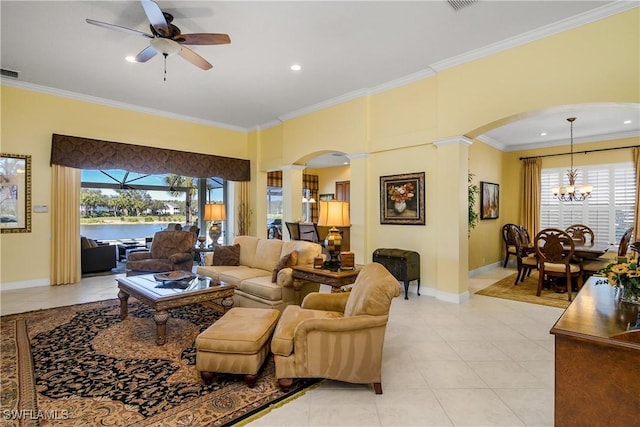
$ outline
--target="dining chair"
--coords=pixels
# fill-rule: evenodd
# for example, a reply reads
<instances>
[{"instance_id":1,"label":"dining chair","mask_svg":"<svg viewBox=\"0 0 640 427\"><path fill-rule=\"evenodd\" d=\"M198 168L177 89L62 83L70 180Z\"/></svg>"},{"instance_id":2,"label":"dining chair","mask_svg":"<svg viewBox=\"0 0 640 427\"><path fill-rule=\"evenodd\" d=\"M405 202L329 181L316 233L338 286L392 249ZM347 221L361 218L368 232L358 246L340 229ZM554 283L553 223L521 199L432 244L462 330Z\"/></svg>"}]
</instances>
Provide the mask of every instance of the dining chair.
<instances>
[{"instance_id":1,"label":"dining chair","mask_svg":"<svg viewBox=\"0 0 640 427\"><path fill-rule=\"evenodd\" d=\"M502 236L505 247L505 257L503 267L506 267L509 259L510 254L516 256L515 239L515 231L518 226L514 224L509 223L502 226Z\"/></svg>"},{"instance_id":2,"label":"dining chair","mask_svg":"<svg viewBox=\"0 0 640 427\"><path fill-rule=\"evenodd\" d=\"M586 260L582 263L585 279L597 273L614 260L610 257L602 256L592 260ZM634 228L632 227L627 229L621 238L618 247L617 258L626 258Z\"/></svg>"},{"instance_id":3,"label":"dining chair","mask_svg":"<svg viewBox=\"0 0 640 427\"><path fill-rule=\"evenodd\" d=\"M545 278L550 277L566 278L566 287L569 301L572 301L573 283L572 279L576 278L576 286L578 291L582 288L583 282L583 272L582 265L572 262L575 249L574 239L566 232L562 230L554 228L548 228L540 231L536 236L534 240L534 245L538 258L538 267L539 275L538 286L536 296L540 296L544 284Z\"/></svg>"},{"instance_id":4,"label":"dining chair","mask_svg":"<svg viewBox=\"0 0 640 427\"><path fill-rule=\"evenodd\" d=\"M575 240L584 243L593 243L595 239L595 235L591 228L585 225L581 224L574 224L568 227L564 230Z\"/></svg>"},{"instance_id":5,"label":"dining chair","mask_svg":"<svg viewBox=\"0 0 640 427\"><path fill-rule=\"evenodd\" d=\"M524 227L518 227L515 234L515 238L517 269L517 273L514 285L518 285L518 282L523 282L526 277L530 276L532 269L538 269L538 261L535 250L530 244L528 233Z\"/></svg>"},{"instance_id":6,"label":"dining chair","mask_svg":"<svg viewBox=\"0 0 640 427\"><path fill-rule=\"evenodd\" d=\"M299 226L299 235L300 235L299 239L316 243L320 242L319 241L319 234L316 223L309 224L301 223Z\"/></svg>"},{"instance_id":7,"label":"dining chair","mask_svg":"<svg viewBox=\"0 0 640 427\"><path fill-rule=\"evenodd\" d=\"M293 240L300 240L300 234L299 223L295 222L285 222L285 224L289 233L290 239Z\"/></svg>"}]
</instances>

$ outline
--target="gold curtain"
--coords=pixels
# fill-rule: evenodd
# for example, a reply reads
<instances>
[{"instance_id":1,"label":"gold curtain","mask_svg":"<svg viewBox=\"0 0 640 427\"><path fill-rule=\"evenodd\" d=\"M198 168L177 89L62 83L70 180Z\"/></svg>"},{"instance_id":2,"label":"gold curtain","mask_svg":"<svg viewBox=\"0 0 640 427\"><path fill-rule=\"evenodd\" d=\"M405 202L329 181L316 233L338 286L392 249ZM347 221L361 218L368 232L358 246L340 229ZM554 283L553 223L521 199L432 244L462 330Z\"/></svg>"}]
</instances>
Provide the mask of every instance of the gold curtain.
<instances>
[{"instance_id":1,"label":"gold curtain","mask_svg":"<svg viewBox=\"0 0 640 427\"><path fill-rule=\"evenodd\" d=\"M524 166L523 170L524 174L523 185L522 214L522 223L528 230L532 238L538 233L540 221L541 190L541 168L542 162L540 158L524 159Z\"/></svg>"},{"instance_id":2,"label":"gold curtain","mask_svg":"<svg viewBox=\"0 0 640 427\"><path fill-rule=\"evenodd\" d=\"M635 183L636 187L635 202L634 225L633 239L636 241L640 241L640 237L638 233L640 232L640 207L639 209L640 201L640 148L635 147L632 151L635 170Z\"/></svg>"},{"instance_id":3,"label":"gold curtain","mask_svg":"<svg viewBox=\"0 0 640 427\"><path fill-rule=\"evenodd\" d=\"M249 193L249 183L245 181L239 183L239 189L237 203L238 201L237 226L237 235L249 235L250 229L250 219L251 211L249 207L250 194Z\"/></svg>"},{"instance_id":4,"label":"gold curtain","mask_svg":"<svg viewBox=\"0 0 640 427\"><path fill-rule=\"evenodd\" d=\"M80 197L81 177L80 170L54 164L52 165L51 236L51 285L58 285L76 283L81 280L80 249Z\"/></svg>"}]
</instances>

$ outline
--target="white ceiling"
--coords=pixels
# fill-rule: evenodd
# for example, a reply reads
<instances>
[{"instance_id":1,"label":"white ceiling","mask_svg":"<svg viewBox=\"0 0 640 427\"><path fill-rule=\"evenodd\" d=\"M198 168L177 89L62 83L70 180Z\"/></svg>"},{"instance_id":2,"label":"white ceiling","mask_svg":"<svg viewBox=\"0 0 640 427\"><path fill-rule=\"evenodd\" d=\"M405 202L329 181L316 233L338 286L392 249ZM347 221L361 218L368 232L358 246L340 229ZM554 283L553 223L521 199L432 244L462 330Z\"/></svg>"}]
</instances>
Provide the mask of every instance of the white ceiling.
<instances>
[{"instance_id":1,"label":"white ceiling","mask_svg":"<svg viewBox=\"0 0 640 427\"><path fill-rule=\"evenodd\" d=\"M89 18L149 33L148 21L139 1L0 1L1 32L1 67L20 72L19 79L2 78L3 83L101 102L245 131L265 127L335 102L384 90L475 58L638 6L638 1L482 1L457 11L444 1L252 1L156 1L162 9L174 15L174 23L185 33L203 32L228 33L232 44L191 48L215 66L206 72L177 56L167 58L167 81L163 81L163 60L161 55L141 64L125 62L125 56L137 54L150 43L147 38L90 25L84 21ZM640 110L637 105L571 105L527 117L479 136L481 140L506 151L568 142L568 115L576 116L575 140L596 135L639 135ZM298 73L288 69L295 62L303 67ZM543 129L551 136L543 139L538 135ZM634 121L629 125L622 125L622 119Z\"/></svg>"}]
</instances>

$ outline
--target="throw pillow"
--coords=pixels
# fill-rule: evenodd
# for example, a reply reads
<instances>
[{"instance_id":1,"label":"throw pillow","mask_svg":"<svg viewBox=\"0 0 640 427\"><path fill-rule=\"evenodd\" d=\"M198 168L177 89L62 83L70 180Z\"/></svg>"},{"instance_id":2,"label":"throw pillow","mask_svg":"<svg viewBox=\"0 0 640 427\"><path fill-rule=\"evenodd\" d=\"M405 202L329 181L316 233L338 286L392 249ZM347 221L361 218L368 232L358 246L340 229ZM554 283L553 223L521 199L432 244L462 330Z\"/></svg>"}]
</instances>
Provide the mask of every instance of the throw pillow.
<instances>
[{"instance_id":1,"label":"throw pillow","mask_svg":"<svg viewBox=\"0 0 640 427\"><path fill-rule=\"evenodd\" d=\"M281 257L272 272L272 281L274 284L277 280L277 276L280 270L284 268L291 267L297 265L298 257L298 252L294 250L294 251Z\"/></svg>"},{"instance_id":2,"label":"throw pillow","mask_svg":"<svg viewBox=\"0 0 640 427\"><path fill-rule=\"evenodd\" d=\"M81 237L81 249L83 250L87 249L91 247L90 244L89 239L88 239L85 237Z\"/></svg>"},{"instance_id":3,"label":"throw pillow","mask_svg":"<svg viewBox=\"0 0 640 427\"><path fill-rule=\"evenodd\" d=\"M212 266L238 266L240 257L240 247L239 243L234 245L224 246L220 246L216 247L214 251L213 262Z\"/></svg>"}]
</instances>

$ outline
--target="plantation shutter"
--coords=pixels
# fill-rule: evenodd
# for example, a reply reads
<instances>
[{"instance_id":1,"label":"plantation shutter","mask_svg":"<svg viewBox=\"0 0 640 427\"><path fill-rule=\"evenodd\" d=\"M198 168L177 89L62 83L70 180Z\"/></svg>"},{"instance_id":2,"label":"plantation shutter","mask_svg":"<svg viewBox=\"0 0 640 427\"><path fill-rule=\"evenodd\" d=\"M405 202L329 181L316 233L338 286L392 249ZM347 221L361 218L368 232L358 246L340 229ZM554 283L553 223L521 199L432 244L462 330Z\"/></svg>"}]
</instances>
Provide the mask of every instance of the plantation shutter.
<instances>
[{"instance_id":1,"label":"plantation shutter","mask_svg":"<svg viewBox=\"0 0 640 427\"><path fill-rule=\"evenodd\" d=\"M541 176L542 189L541 218L541 228L557 228L564 229L573 224L583 224L588 226L593 230L597 240L606 241L617 244L626 230L633 226L636 188L633 163L619 163L617 164L599 165L581 168L576 184L577 188L584 182L582 178L586 176L586 182L593 186L592 196L582 202L561 202L554 198L550 190L553 186L567 185L566 170L562 169L543 169Z\"/></svg>"}]
</instances>

